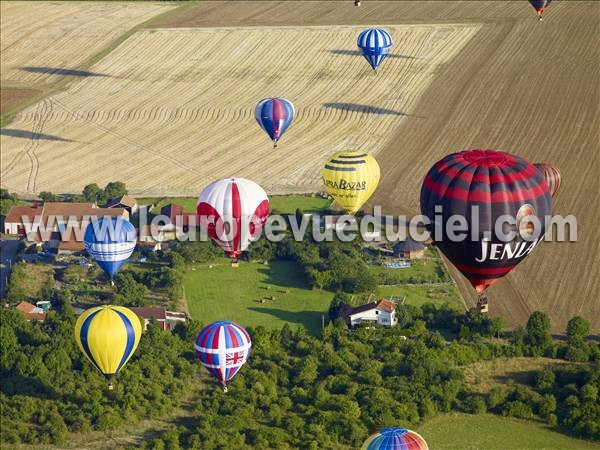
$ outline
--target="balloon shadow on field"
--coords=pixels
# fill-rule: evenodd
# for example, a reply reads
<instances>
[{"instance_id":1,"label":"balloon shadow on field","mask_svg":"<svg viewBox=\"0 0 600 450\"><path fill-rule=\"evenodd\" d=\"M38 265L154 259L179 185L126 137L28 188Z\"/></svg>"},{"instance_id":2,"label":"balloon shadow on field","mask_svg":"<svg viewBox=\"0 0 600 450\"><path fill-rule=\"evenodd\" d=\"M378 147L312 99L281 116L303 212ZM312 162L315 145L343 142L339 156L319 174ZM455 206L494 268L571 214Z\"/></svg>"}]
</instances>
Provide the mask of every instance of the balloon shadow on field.
<instances>
[{"instance_id":1,"label":"balloon shadow on field","mask_svg":"<svg viewBox=\"0 0 600 450\"><path fill-rule=\"evenodd\" d=\"M366 105L351 103L333 102L329 102L322 105L327 108L338 109L343 111L347 111L380 115L392 115L397 116L418 117L420 116L413 116L413 115L390 109L377 107Z\"/></svg>"},{"instance_id":2,"label":"balloon shadow on field","mask_svg":"<svg viewBox=\"0 0 600 450\"><path fill-rule=\"evenodd\" d=\"M73 142L72 140L63 138L57 136L41 133L36 133L24 130L0 128L0 135L5 136L27 139L32 140L45 140L52 141L69 142Z\"/></svg>"},{"instance_id":3,"label":"balloon shadow on field","mask_svg":"<svg viewBox=\"0 0 600 450\"><path fill-rule=\"evenodd\" d=\"M83 77L106 77L106 75L99 73L73 69L69 69L46 67L21 67L20 70L32 73L36 73L54 75L70 76Z\"/></svg>"},{"instance_id":4,"label":"balloon shadow on field","mask_svg":"<svg viewBox=\"0 0 600 450\"><path fill-rule=\"evenodd\" d=\"M336 55L351 56L362 56L362 53L358 50L336 49L330 49L329 52ZM421 59L423 58L413 56L398 54L391 53L386 56L387 58L408 59Z\"/></svg>"}]
</instances>

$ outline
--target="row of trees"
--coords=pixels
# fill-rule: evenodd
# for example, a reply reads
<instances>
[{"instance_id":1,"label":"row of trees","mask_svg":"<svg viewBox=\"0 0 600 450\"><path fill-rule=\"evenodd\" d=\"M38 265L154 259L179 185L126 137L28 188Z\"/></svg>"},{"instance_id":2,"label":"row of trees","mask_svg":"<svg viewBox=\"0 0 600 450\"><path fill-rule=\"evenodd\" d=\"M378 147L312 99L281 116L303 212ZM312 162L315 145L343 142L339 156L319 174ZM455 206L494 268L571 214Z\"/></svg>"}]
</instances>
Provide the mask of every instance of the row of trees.
<instances>
[{"instance_id":1,"label":"row of trees","mask_svg":"<svg viewBox=\"0 0 600 450\"><path fill-rule=\"evenodd\" d=\"M510 387L496 387L491 390L484 403L477 402L476 412L485 412L486 409L497 414L525 419L532 419L541 420L553 426L557 426L570 433L583 438L600 441L600 367L597 362L594 367L586 366L552 367L536 372L533 384L529 386L521 385Z\"/></svg>"},{"instance_id":2,"label":"row of trees","mask_svg":"<svg viewBox=\"0 0 600 450\"><path fill-rule=\"evenodd\" d=\"M39 193L39 197L44 203L49 202L61 201L82 202L96 203L100 205L105 205L109 200L120 197L127 194L128 192L124 183L119 181L110 182L103 188L99 187L98 184L94 183L86 185L83 190L81 195L70 196L66 198L48 191L43 191Z\"/></svg>"}]
</instances>

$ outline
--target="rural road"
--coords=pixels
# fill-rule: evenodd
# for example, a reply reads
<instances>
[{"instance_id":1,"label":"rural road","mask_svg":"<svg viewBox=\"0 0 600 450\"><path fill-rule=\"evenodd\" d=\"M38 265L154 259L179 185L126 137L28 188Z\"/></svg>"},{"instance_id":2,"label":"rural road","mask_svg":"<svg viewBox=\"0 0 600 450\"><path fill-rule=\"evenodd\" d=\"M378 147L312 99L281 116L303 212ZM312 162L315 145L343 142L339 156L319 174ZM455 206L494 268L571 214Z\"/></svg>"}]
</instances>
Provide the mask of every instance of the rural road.
<instances>
[{"instance_id":1,"label":"rural road","mask_svg":"<svg viewBox=\"0 0 600 450\"><path fill-rule=\"evenodd\" d=\"M4 298L8 278L10 275L11 267L15 262L20 240L11 239L9 240L4 240L0 242L0 298Z\"/></svg>"}]
</instances>

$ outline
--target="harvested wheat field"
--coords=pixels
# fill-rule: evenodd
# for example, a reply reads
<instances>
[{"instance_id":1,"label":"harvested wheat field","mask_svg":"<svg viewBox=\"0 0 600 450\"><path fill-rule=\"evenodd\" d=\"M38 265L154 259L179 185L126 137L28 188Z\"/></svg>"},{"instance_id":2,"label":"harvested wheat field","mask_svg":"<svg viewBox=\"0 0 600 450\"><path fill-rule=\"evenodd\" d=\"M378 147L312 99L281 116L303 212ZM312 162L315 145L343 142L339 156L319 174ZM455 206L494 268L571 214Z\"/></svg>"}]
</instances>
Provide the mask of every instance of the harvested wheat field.
<instances>
[{"instance_id":1,"label":"harvested wheat field","mask_svg":"<svg viewBox=\"0 0 600 450\"><path fill-rule=\"evenodd\" d=\"M168 5L153 3L81 2L55 2L1 1L0 5L1 25L1 67L0 72L2 83L12 82L32 84L52 82L58 77L66 75L79 76L93 76L93 74L77 70L78 66L95 54L109 45L118 37L133 27L172 7Z\"/></svg>"},{"instance_id":2,"label":"harvested wheat field","mask_svg":"<svg viewBox=\"0 0 600 450\"><path fill-rule=\"evenodd\" d=\"M327 153L354 146L375 153L382 167L382 182L373 200L389 214L417 214L421 180L430 166L444 155L465 148L492 148L514 152L534 162L551 162L562 168L563 184L554 208L556 213L578 217L578 243L544 243L501 283L490 288L490 313L505 316L509 325L523 324L532 310L541 309L552 314L554 332L563 332L567 320L577 313L590 319L594 330L600 333L600 245L598 237L598 172L600 99L600 4L593 1L556 1L547 10L544 21L539 23L527 1L417 1L379 2L365 0L359 9L349 1L203 2L156 20L153 29L137 32L89 69L101 76L88 77L22 112L10 126L14 135L2 135L2 184L13 191L76 191L89 182L105 183L119 175L133 192L152 194L196 194L207 181L223 175L244 175L264 184L271 192L312 190L318 186L318 166ZM260 97L282 94L295 102L299 115L275 152L252 118L252 107ZM386 61L376 76L355 52L355 38L362 25L384 25L394 37L393 57ZM459 274L454 273L465 299L474 305L475 296Z\"/></svg>"},{"instance_id":3,"label":"harvested wheat field","mask_svg":"<svg viewBox=\"0 0 600 450\"><path fill-rule=\"evenodd\" d=\"M353 47L361 27L315 27L168 29L149 30L136 33L109 55L90 69L99 75L72 84L66 92L55 95L21 113L10 128L36 131L53 137L37 139L34 145L29 140L4 137L2 141L4 182L11 190L33 192L41 191L78 192L90 179L103 184L113 179L116 167L132 193L150 195L195 195L206 184L218 177L243 176L254 180L271 192L311 191L320 189L320 165L332 151L358 147L371 149L375 154L385 146L405 117L409 117L419 98L442 65L450 61L479 29L473 25L405 25L388 27L398 43L384 70L376 75ZM299 115L277 150L273 151L271 142L255 122L253 108L262 97L284 95L295 103Z\"/></svg>"}]
</instances>

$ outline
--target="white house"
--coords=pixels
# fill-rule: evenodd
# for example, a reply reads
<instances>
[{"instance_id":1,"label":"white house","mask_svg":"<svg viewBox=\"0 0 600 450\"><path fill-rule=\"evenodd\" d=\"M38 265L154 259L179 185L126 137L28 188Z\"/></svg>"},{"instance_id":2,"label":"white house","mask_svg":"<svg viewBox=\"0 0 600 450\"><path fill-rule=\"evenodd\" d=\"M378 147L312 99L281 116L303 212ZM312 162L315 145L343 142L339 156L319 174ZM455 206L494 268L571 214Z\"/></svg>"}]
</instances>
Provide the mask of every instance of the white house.
<instances>
[{"instance_id":1,"label":"white house","mask_svg":"<svg viewBox=\"0 0 600 450\"><path fill-rule=\"evenodd\" d=\"M389 327L394 327L397 323L397 318L395 314L396 306L393 302L386 300L378 300L380 301L365 304L351 309L348 314L348 320L351 327L359 326L364 323L373 324Z\"/></svg>"},{"instance_id":2,"label":"white house","mask_svg":"<svg viewBox=\"0 0 600 450\"><path fill-rule=\"evenodd\" d=\"M187 319L187 315L185 313L168 311L164 308L158 307L130 307L129 309L137 315L141 320L145 331L153 318L157 322L158 326L164 330L171 330L179 323L185 323Z\"/></svg>"}]
</instances>

